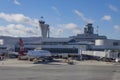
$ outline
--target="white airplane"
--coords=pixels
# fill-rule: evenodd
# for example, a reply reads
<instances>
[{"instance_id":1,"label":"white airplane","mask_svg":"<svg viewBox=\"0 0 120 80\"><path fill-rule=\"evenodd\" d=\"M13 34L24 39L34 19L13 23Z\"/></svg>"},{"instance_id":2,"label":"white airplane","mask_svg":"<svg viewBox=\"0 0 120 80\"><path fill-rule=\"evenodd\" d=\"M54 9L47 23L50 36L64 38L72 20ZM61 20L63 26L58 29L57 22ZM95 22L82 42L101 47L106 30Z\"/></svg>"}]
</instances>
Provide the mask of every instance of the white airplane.
<instances>
[{"instance_id":1,"label":"white airplane","mask_svg":"<svg viewBox=\"0 0 120 80\"><path fill-rule=\"evenodd\" d=\"M34 49L36 50L32 50L28 51L27 55L30 61L32 61L34 59L45 61L48 60L52 60L52 56L50 52L46 50L40 50Z\"/></svg>"},{"instance_id":2,"label":"white airplane","mask_svg":"<svg viewBox=\"0 0 120 80\"><path fill-rule=\"evenodd\" d=\"M22 38L20 38L19 41L20 48L19 53L19 57L18 57L20 60L25 59L29 59L31 61L35 59L44 61L48 60L52 60L52 56L50 52L46 50L34 49L36 50L29 50L26 54L25 51L24 44Z\"/></svg>"}]
</instances>

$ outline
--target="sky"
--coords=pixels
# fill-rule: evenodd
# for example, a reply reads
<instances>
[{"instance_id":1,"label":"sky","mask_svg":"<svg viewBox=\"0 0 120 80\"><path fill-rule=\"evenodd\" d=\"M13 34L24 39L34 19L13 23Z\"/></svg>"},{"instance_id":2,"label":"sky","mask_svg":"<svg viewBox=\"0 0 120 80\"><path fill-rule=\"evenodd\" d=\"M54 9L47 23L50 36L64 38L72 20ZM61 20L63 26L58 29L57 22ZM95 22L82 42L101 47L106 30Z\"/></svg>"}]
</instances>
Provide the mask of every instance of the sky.
<instances>
[{"instance_id":1,"label":"sky","mask_svg":"<svg viewBox=\"0 0 120 80\"><path fill-rule=\"evenodd\" d=\"M84 28L87 23L93 23L94 31L95 34L104 35L105 35L110 39L120 39L120 0L0 0L0 36L5 36L22 37L26 37L41 36L41 32L40 30L38 21L41 20L41 16L43 16L43 20L48 24L50 25L50 36L53 37L65 37L74 36L78 34L83 34L83 32Z\"/></svg>"}]
</instances>

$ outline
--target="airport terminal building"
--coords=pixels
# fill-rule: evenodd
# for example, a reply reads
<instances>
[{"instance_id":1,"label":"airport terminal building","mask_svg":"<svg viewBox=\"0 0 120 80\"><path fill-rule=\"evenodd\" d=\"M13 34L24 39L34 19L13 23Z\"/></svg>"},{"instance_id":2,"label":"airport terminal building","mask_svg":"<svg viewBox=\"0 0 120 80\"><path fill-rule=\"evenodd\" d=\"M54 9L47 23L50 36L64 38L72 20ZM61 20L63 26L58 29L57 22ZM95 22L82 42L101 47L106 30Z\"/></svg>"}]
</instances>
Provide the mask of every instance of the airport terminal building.
<instances>
[{"instance_id":1,"label":"airport terminal building","mask_svg":"<svg viewBox=\"0 0 120 80\"><path fill-rule=\"evenodd\" d=\"M97 51L112 50L120 50L120 40L109 39L108 40L106 36L102 36L98 34L94 34L94 28L91 23L88 23L84 28L84 33L82 34L77 34L77 36L71 36L68 38L56 38L50 37L50 33L49 32L50 28L48 24L44 24L46 23L43 21L39 21L39 23L41 30L42 37L41 38L39 41L35 41L29 42L31 41L27 42L29 41L25 42L24 40L24 46L26 51L37 48L40 48L44 50L48 50L52 53L56 53L54 54L61 53L79 53L80 50L92 50L90 51L94 50ZM16 44L15 46L15 50L18 51L19 49L19 44Z\"/></svg>"}]
</instances>

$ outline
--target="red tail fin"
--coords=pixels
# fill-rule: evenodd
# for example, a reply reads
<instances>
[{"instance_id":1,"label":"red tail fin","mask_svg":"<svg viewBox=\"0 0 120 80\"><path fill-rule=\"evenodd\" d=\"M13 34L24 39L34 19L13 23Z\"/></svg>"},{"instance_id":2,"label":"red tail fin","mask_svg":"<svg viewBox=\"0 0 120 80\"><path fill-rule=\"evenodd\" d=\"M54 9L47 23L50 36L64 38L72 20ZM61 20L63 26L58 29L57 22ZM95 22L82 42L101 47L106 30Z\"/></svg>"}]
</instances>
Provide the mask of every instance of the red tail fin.
<instances>
[{"instance_id":1,"label":"red tail fin","mask_svg":"<svg viewBox=\"0 0 120 80\"><path fill-rule=\"evenodd\" d=\"M24 44L22 38L19 38L19 44L20 46L24 46Z\"/></svg>"},{"instance_id":2,"label":"red tail fin","mask_svg":"<svg viewBox=\"0 0 120 80\"><path fill-rule=\"evenodd\" d=\"M19 47L20 45L19 55L20 55L24 56L25 54L24 44L22 38L19 38Z\"/></svg>"}]
</instances>

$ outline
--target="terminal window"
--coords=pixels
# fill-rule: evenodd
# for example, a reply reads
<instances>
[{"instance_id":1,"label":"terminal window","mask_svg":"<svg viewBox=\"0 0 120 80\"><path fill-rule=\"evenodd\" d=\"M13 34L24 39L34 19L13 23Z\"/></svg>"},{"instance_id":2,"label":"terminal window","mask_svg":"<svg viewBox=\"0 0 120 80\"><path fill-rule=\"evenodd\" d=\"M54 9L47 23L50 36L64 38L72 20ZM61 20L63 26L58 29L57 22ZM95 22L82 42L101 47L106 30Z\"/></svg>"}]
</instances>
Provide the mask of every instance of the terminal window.
<instances>
[{"instance_id":1,"label":"terminal window","mask_svg":"<svg viewBox=\"0 0 120 80\"><path fill-rule=\"evenodd\" d=\"M113 46L118 46L118 42L113 42Z\"/></svg>"}]
</instances>

